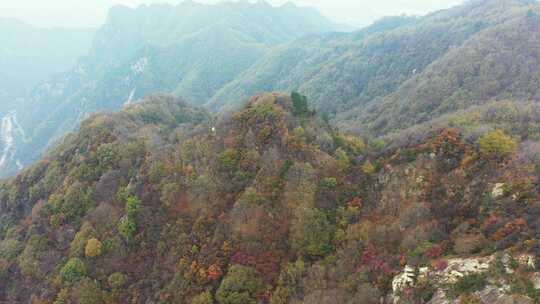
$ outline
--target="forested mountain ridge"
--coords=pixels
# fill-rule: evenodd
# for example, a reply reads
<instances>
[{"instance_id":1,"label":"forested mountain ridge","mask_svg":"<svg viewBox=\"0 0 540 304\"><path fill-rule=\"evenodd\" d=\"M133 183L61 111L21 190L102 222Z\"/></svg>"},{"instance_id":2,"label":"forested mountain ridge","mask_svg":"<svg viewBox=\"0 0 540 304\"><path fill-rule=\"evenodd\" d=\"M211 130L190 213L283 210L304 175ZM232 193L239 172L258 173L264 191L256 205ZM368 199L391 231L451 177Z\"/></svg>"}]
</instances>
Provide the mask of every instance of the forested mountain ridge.
<instances>
[{"instance_id":1,"label":"forested mountain ridge","mask_svg":"<svg viewBox=\"0 0 540 304\"><path fill-rule=\"evenodd\" d=\"M42 83L22 106L30 109L15 116L27 138L15 137L17 149L4 172L14 172L18 160L25 165L38 158L50 144L75 127L84 117L96 111L117 109L148 94L161 91L174 93L195 104L204 104L213 111L226 111L240 107L247 97L258 92L278 90L287 91L297 90L308 96L314 108L329 115L336 124L348 130L379 136L444 114L444 110L425 107L419 112L410 104L425 105L432 97L426 87L443 88L451 80L454 87L445 89L468 95L470 100L457 107L456 94L453 99L442 101L450 111L472 104L479 104L484 96L475 90L488 85L472 86L481 79L471 80L468 88L448 78L469 74L468 67L482 62L486 70L490 65L479 57L459 57L463 53L477 52L474 48L483 47L482 56L507 62L502 69L514 69L518 76L529 81L530 90L535 90L534 69L522 70L519 57L527 55L527 60L535 60L536 30L534 26L539 6L536 1L500 0L478 0L422 17L388 17L358 32L315 34L338 28L312 10L292 6L272 7L265 3L223 3L216 6L185 2L177 6L153 5L132 9L120 6L112 9L106 24L97 32L91 52L72 71ZM515 82L512 89L508 86L501 87L498 98L508 97L518 90L520 82ZM503 48L513 43L513 33L524 38L514 41L520 45L509 52ZM497 75L499 83L505 76L494 70L484 73ZM410 115L398 115L406 107L413 107ZM400 125L385 126L386 121ZM520 54L521 49L527 49L528 54ZM453 71L444 68L452 63ZM43 115L43 108L48 108L47 115ZM406 117L409 122L399 122Z\"/></svg>"},{"instance_id":2,"label":"forested mountain ridge","mask_svg":"<svg viewBox=\"0 0 540 304\"><path fill-rule=\"evenodd\" d=\"M134 9L122 6L112 8L105 24L97 32L88 55L82 58L71 71L61 74L39 84L28 98L19 103L17 119L28 137L24 140L20 137L14 138L17 148L15 154L0 170L4 175L17 170L17 161L25 165L37 160L50 145L78 125L82 119L97 111L121 109L123 105L137 100L146 95L158 92L169 92L183 97L191 103L198 104L204 103L219 89L247 68L274 46L313 33L318 33L341 29L313 9L297 7L291 4L274 7L261 0L257 3L241 2L224 2L214 5L206 5L188 1L175 5L158 4L141 6Z\"/></svg>"},{"instance_id":3,"label":"forested mountain ridge","mask_svg":"<svg viewBox=\"0 0 540 304\"><path fill-rule=\"evenodd\" d=\"M495 36L499 31L504 31L505 24L520 23L516 20L527 20L531 15L537 14L539 5L537 1L505 0L480 0L469 1L462 5L433 13L423 17L402 17L386 18L365 29L350 34L334 34L297 41L275 49L248 69L239 77L219 91L208 104L211 109L234 109L238 101L259 91L278 90L287 91L296 90L308 96L314 107L334 117L336 122L351 129L359 130L365 127L363 119L356 116L369 116L375 107L379 114L384 111L386 104L383 100L394 94L395 99L399 99L405 90L400 90L409 80L416 78L427 68L453 54L459 59L457 49L463 49L465 43L477 38L482 39L485 31L491 31ZM523 48L527 45L527 52L534 52L537 41L531 39L519 42ZM444 61L437 66L440 74L445 75ZM509 61L518 64L517 53L514 58L508 57ZM492 54L500 57L506 54ZM527 30L523 28L515 30Z\"/></svg>"},{"instance_id":4,"label":"forested mountain ridge","mask_svg":"<svg viewBox=\"0 0 540 304\"><path fill-rule=\"evenodd\" d=\"M342 126L351 125L379 135L397 131L439 117L444 114L497 100L536 101L540 100L540 75L537 71L540 67L540 52L536 45L540 45L540 7L537 5L514 18L494 27L484 30L469 39L461 46L451 50L420 73L406 82L393 93L372 104L370 108L360 107L341 116L351 118L343 121Z\"/></svg>"},{"instance_id":5,"label":"forested mountain ridge","mask_svg":"<svg viewBox=\"0 0 540 304\"><path fill-rule=\"evenodd\" d=\"M94 115L42 161L0 185L0 278L0 299L7 302L68 303L299 303L440 303L456 299L488 303L494 300L528 304L540 298L533 285L538 275L535 262L519 262L525 257L535 259L540 252L538 237L540 201L538 152L501 131L488 131L475 140L465 137L466 129L447 126L426 131L418 141L394 142L381 151L364 143L361 138L345 135L335 130L309 110L304 96L294 94L265 94L253 97L243 110L218 120L174 97L159 94L116 114ZM422 274L413 281L401 280L404 265ZM496 123L502 120L488 110L481 121ZM505 121L520 124L522 115L507 117ZM465 263L481 263L481 268L471 271ZM457 270L463 277L446 282ZM528 120L540 124L538 117Z\"/></svg>"},{"instance_id":6,"label":"forested mountain ridge","mask_svg":"<svg viewBox=\"0 0 540 304\"><path fill-rule=\"evenodd\" d=\"M357 304L527 304L540 303L540 21L540 4L526 0L478 0L422 17L391 17L353 33L298 34L300 38L289 36L291 18L318 32L317 14L288 5L269 9L267 3L222 3L219 7L228 14L216 15L213 7L187 2L177 7L156 5L132 9L116 6L94 42L95 48L72 72L62 75L38 88L23 124L38 116L39 126L25 140L34 153L83 119L79 129L61 140L43 159L12 178L0 181L0 302L14 303L91 304L120 303L252 304ZM184 12L195 13L205 20L203 25L176 18ZM184 99L166 94L153 94L136 103L139 96L160 89L188 96ZM53 104L49 117L40 117L39 108ZM124 106L121 112L86 115L98 109L107 111ZM199 55L217 60L202 67ZM276 89L294 92L288 93L250 93ZM245 21L251 25L245 32L236 27ZM277 20L284 15L283 23L268 25L267 20ZM114 51L125 47L126 59ZM227 82L213 71L219 66ZM210 53L193 51L199 45ZM206 102L207 109L192 104ZM278 14L265 20L268 11Z\"/></svg>"}]
</instances>

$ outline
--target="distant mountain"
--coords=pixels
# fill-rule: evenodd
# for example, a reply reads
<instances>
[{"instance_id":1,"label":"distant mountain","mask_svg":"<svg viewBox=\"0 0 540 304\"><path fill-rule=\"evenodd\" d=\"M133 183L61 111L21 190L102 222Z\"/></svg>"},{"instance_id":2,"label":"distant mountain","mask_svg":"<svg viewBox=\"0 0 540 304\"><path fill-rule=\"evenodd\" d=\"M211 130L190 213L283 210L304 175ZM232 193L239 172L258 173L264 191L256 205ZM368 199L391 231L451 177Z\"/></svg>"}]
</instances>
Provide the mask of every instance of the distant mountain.
<instances>
[{"instance_id":1,"label":"distant mountain","mask_svg":"<svg viewBox=\"0 0 540 304\"><path fill-rule=\"evenodd\" d=\"M308 96L313 107L328 114L346 129L365 132L367 122L371 125L368 129L378 134L384 133L390 130L380 130L384 120L390 124L417 115L439 115L431 112L429 101L431 90L445 85L442 81L453 81L453 90L476 90L478 82L456 81L455 76L466 74L475 75L467 70L474 66L489 73L486 77L506 78L506 82L513 80L512 76L502 71L511 72L521 80L511 85L503 83L500 88L495 88L501 96L531 98L536 94L511 94L515 92L528 90L533 92L538 89L534 68L524 69L531 61L533 68L538 63L537 56L538 44L535 24L539 9L539 2L530 0L479 0L467 2L463 5L433 13L423 17L397 17L385 18L362 30L346 34L331 34L307 37L274 49L234 80L216 93L207 105L212 109L220 112L237 108L246 97L261 91L298 91ZM415 101L411 92L414 82L425 97L423 102ZM403 104L408 102L417 104L407 113L402 113ZM469 100L459 100L466 106L478 102ZM417 119L408 124L423 121ZM461 89L461 84L469 87Z\"/></svg>"},{"instance_id":2,"label":"distant mountain","mask_svg":"<svg viewBox=\"0 0 540 304\"><path fill-rule=\"evenodd\" d=\"M231 109L241 106L240 102L252 94L259 92L277 90L286 91L297 90L309 96L312 103L316 108L331 111L337 111L344 103L348 103L362 93L369 82L378 83L382 77L378 76L379 69L389 74L385 64L389 64L389 59L396 57L385 52L394 48L396 53L399 41L416 45L410 38L394 35L390 44L380 39L393 30L409 25L418 23L418 19L413 17L388 17L363 30L352 33L332 33L324 35L314 35L300 39L289 44L277 47L270 52L233 81L216 93L207 105L212 109L217 111ZM395 71L391 76L387 75L388 81L397 82L402 77ZM411 71L407 67L403 67L407 74ZM374 36L379 38L370 40Z\"/></svg>"},{"instance_id":3,"label":"distant mountain","mask_svg":"<svg viewBox=\"0 0 540 304\"><path fill-rule=\"evenodd\" d=\"M509 100L525 102L532 101L539 102L540 95L540 48L534 46L540 46L540 5L534 3L533 7L513 11L513 17L496 26L490 27L478 33L459 46L452 49L432 63L424 70L405 82L391 94L372 104L370 107L359 107L341 117L343 126L348 125L375 135L382 135L401 130L439 117L446 114L495 101Z\"/></svg>"},{"instance_id":4,"label":"distant mountain","mask_svg":"<svg viewBox=\"0 0 540 304\"><path fill-rule=\"evenodd\" d=\"M67 71L73 67L79 58L87 53L91 44L94 31L83 29L67 29L59 28L47 29L37 28L17 20L0 18L0 35L2 39L0 47L0 78L0 113L10 110L16 103L16 99L24 96L41 81L45 80L55 74Z\"/></svg>"},{"instance_id":5,"label":"distant mountain","mask_svg":"<svg viewBox=\"0 0 540 304\"><path fill-rule=\"evenodd\" d=\"M46 83L37 89L26 114L13 112L2 119L2 135L14 148L23 143L25 160L35 158L47 145L82 121L78 130L64 137L42 159L11 178L0 180L0 303L61 303L320 304L449 304L529 304L540 303L540 3L526 0L479 0L423 17L390 17L356 33L309 34L285 44L254 39L253 28L241 33L219 27L205 28L171 45L159 37L168 30L144 30L144 21L162 23L148 17L111 28L115 16L161 8L155 5L134 10L115 8L99 37L112 37L80 62L76 69ZM195 88L172 71L194 71L193 62L205 62L189 46L198 45L220 47L222 34L235 38L228 51L238 42L243 53L261 49L261 56L222 87L212 92L188 90L200 87L201 78L193 77ZM192 97L190 102L170 94L153 94L138 101L138 93L162 89ZM275 89L298 90L310 95L311 99L297 92L248 95L250 91ZM199 94L213 95L206 106L219 113L215 115L197 103ZM268 8L265 4L227 3L225 7ZM88 113L125 106L117 113ZM128 60L114 51L125 47ZM177 55L178 46L189 60Z\"/></svg>"},{"instance_id":6,"label":"distant mountain","mask_svg":"<svg viewBox=\"0 0 540 304\"><path fill-rule=\"evenodd\" d=\"M16 119L27 133L26 143L17 138L17 152L0 172L5 174L12 171L18 159L24 165L36 160L52 141L60 138L68 131L73 129L83 118L96 111L119 109L123 106L154 92L170 92L183 97L191 103L200 104L207 102L216 92L266 54L272 47L311 34L331 31L341 28L326 19L314 9L297 7L289 3L280 7L274 7L263 1L255 3L243 2L224 2L214 5L207 5L186 1L175 6L166 4L144 5L134 9L122 6L112 8L104 26L97 31L91 50L71 71L56 76L40 84L20 107Z\"/></svg>"},{"instance_id":7,"label":"distant mountain","mask_svg":"<svg viewBox=\"0 0 540 304\"><path fill-rule=\"evenodd\" d=\"M339 28L311 9L300 8L290 4L275 8L264 2L224 2L213 6L186 2L176 6L166 5L142 6L136 9L119 6L112 9L106 23L98 32L88 56L82 59L72 71L57 76L41 84L24 104L26 111L13 116L11 125L17 126L14 132L25 136L12 136L18 153L11 154L2 172L13 172L18 159L23 166L36 160L49 146L91 113L102 110L114 110L152 93L162 91L182 96L192 104L203 105L215 112L225 112L240 108L251 95L267 91L298 91L308 97L313 108L326 115L343 129L379 137L437 118L441 115L493 100L508 98L527 100L537 98L538 83L536 73L538 42L536 22L540 13L538 2L531 0L477 0L421 17L402 16L385 18L362 30L350 33L331 31ZM514 77L521 81L510 83Z\"/></svg>"}]
</instances>

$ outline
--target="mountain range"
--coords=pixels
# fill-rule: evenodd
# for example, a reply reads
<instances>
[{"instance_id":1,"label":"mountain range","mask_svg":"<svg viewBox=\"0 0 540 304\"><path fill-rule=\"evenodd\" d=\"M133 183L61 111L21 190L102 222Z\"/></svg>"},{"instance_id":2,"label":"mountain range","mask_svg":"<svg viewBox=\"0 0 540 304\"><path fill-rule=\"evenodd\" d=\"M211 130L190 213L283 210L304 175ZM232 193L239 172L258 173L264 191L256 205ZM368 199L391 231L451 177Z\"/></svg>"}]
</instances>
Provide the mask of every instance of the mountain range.
<instances>
[{"instance_id":1,"label":"mountain range","mask_svg":"<svg viewBox=\"0 0 540 304\"><path fill-rule=\"evenodd\" d=\"M422 17L388 17L356 32L336 32L339 26L314 22L321 15L289 5L274 8L264 3L219 3L220 20L211 7L188 2L175 6L116 7L96 36L92 50L74 69L39 86L29 100L32 111L16 113L19 135L27 144L16 147L27 160L40 159L14 176L0 181L0 303L170 303L227 304L344 303L387 304L508 303L527 304L540 303L540 73L540 2L525 0L476 0ZM225 48L207 65L208 52L199 57L197 45ZM261 51L243 66L225 67L232 60L246 58L241 52ZM193 7L198 17L183 25L176 16ZM238 19L251 21L249 28L236 27ZM290 34L300 22L305 25L302 33ZM236 43L224 44L226 36ZM198 25L201 16L210 16Z\"/></svg>"},{"instance_id":2,"label":"mountain range","mask_svg":"<svg viewBox=\"0 0 540 304\"><path fill-rule=\"evenodd\" d=\"M349 33L336 32L340 27L328 21L315 11L288 5L273 7L265 3L224 3L212 6L186 2L177 6L163 5L144 6L134 9L119 6L112 9L107 22L97 33L90 53L71 71L40 84L21 107L31 104L33 111L20 112L17 118L28 137L25 144L19 137L17 151L3 168L4 175L17 169L13 165L17 159L25 165L34 161L54 142L76 126L83 118L96 111L120 109L123 105L155 92L169 92L183 97L191 104L204 106L215 112L225 112L240 108L250 95L266 91L297 91L307 96L315 109L328 115L337 125L350 131L379 136L429 120L447 112L457 110L454 100L468 94L466 105L512 96L524 101L535 97L535 69L509 65L516 63L515 55L528 56L519 64L526 66L537 57L534 47L526 54L518 54L523 47L537 43L535 23L538 6L534 0L476 0L464 5L433 13L423 17L387 17L364 29ZM440 104L455 104L453 109L422 113L413 108L407 122L398 122L394 116L412 104L423 107L434 99ZM517 92L504 83L506 69L514 70L515 76L530 81L529 92ZM491 57L494 64L477 60L479 55ZM424 88L436 86L447 92L429 92ZM464 77L470 78L469 87L461 87ZM465 71L465 66L480 65L475 70ZM441 68L453 65L452 75ZM505 31L506 37L491 38ZM481 92L477 90L495 90L499 92ZM160 18L148 18L149 14ZM513 44L513 50L505 49ZM463 52L471 55L463 58Z\"/></svg>"},{"instance_id":3,"label":"mountain range","mask_svg":"<svg viewBox=\"0 0 540 304\"><path fill-rule=\"evenodd\" d=\"M41 83L15 108L17 120L28 137L24 140L19 137L14 139L18 147L9 155L10 161L0 165L3 175L17 171L17 163L28 164L38 159L51 144L76 127L81 120L96 111L121 109L123 105L155 92L170 92L182 96L195 105L204 103L219 89L249 67L273 47L306 35L340 29L313 9L297 7L289 3L276 8L262 1L256 3L242 2L224 2L214 5L207 5L186 1L174 6L166 4L143 5L134 9L123 6L112 7L104 25L97 31L87 55L81 58L72 70L59 74Z\"/></svg>"},{"instance_id":4,"label":"mountain range","mask_svg":"<svg viewBox=\"0 0 540 304\"><path fill-rule=\"evenodd\" d=\"M424 85L424 89L414 88L425 93L427 87L442 86L450 81L454 81L447 91L462 91L476 95L481 94L468 92L483 89L475 87L481 82L502 81L506 69L513 69L519 78L535 80L534 69L524 70L514 64L537 64L536 48L528 48L526 55L521 53L524 47L538 43L536 34L538 2L525 0L477 0L464 5L433 13L423 17L393 17L385 18L362 30L346 34L329 34L300 40L275 49L215 95L208 104L212 109L233 108L237 102L253 94L263 91L289 91L296 90L308 96L314 108L327 113L339 123L343 122L351 128L362 129L375 118L391 120L398 110L388 111L391 102L393 108L416 101L417 96L410 96L410 100L403 99L412 95L412 83L416 81L416 86ZM465 71L474 63L491 79L480 79L478 71ZM425 101L421 105L430 113L429 96L421 96ZM517 97L521 99L533 98L534 93ZM508 86L502 86L499 90L510 94ZM528 57L521 61L515 60L517 54ZM380 134L389 131L375 125ZM465 78L472 80L465 83L470 87L462 87ZM491 61L478 59L488 56ZM452 76L448 70L452 64ZM418 119L409 126L422 120ZM459 79L444 79L450 77Z\"/></svg>"}]
</instances>

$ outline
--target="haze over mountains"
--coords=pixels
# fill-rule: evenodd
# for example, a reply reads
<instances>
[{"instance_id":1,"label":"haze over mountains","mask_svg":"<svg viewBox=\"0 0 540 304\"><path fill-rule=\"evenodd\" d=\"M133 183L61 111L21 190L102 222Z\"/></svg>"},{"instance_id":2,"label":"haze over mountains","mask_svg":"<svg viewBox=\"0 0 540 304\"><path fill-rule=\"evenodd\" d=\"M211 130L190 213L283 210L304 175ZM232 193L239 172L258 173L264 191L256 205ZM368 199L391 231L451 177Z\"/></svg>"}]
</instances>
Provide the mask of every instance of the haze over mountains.
<instances>
[{"instance_id":1,"label":"haze over mountains","mask_svg":"<svg viewBox=\"0 0 540 304\"><path fill-rule=\"evenodd\" d=\"M2 39L2 45L0 49L0 64L2 68L0 72L0 110L4 111L15 104L13 100L25 95L41 81L45 80L55 74L67 71L73 67L79 58L87 53L93 36L93 30L57 29L40 29L16 20L0 18L0 35Z\"/></svg>"},{"instance_id":2,"label":"haze over mountains","mask_svg":"<svg viewBox=\"0 0 540 304\"><path fill-rule=\"evenodd\" d=\"M0 180L0 303L99 304L110 303L271 304L448 304L540 304L540 3L532 0L476 0L422 17L389 17L349 34L311 9L292 6L272 7L265 3L224 3L213 6L192 3L113 8L105 25L96 32L91 48L70 70L40 82L27 98L17 102L2 122L4 175L17 171L18 163L29 166L11 178Z\"/></svg>"},{"instance_id":3,"label":"haze over mountains","mask_svg":"<svg viewBox=\"0 0 540 304\"><path fill-rule=\"evenodd\" d=\"M0 170L5 175L17 171L16 163L26 165L39 158L51 144L76 127L83 118L96 111L120 109L123 105L155 92L169 92L183 97L193 105L203 105L216 112L238 109L249 96L264 91L299 91L307 96L315 109L328 114L339 125L355 132L385 134L381 130L393 131L395 127L382 128L383 120L393 120L390 103L424 103L416 100L402 101L406 90L411 90L411 80L423 84L424 71L434 65L444 66L451 55L456 56L457 70L468 65L460 55L476 45L474 40L487 39L485 35L497 35L505 26L524 35L535 30L526 23L518 24L536 6L534 1L511 1L477 1L422 17L391 17L383 19L364 29L351 33L338 33L340 27L327 20L314 10L295 7L292 3L275 8L262 1L252 4L242 2L208 5L186 2L176 6L166 5L141 6L137 10L120 6L112 9L106 23L97 33L90 51L71 71L54 77L40 84L20 107L33 109L18 112L17 119L26 135L26 140L14 136L17 148ZM485 48L484 53L512 64L511 58L522 48L502 52L503 45L493 48L480 43ZM407 127L436 117L429 113L413 113L419 117L408 123L401 123L399 127ZM478 85L462 89L462 94L478 95ZM536 43L533 35L521 41L522 47ZM534 75L520 75L534 86ZM510 88L503 86L500 93L510 97ZM446 81L447 72L443 72L436 81ZM513 36L499 43L513 44ZM432 96L418 97L429 100ZM468 72L456 70L454 74ZM488 79L499 82L503 79ZM487 70L491 64L484 64ZM515 73L528 73L520 70Z\"/></svg>"},{"instance_id":4,"label":"haze over mountains","mask_svg":"<svg viewBox=\"0 0 540 304\"><path fill-rule=\"evenodd\" d=\"M79 58L87 53L90 46L94 31L90 30L70 29L42 29L34 27L16 20L0 18L0 36L2 40L0 48L0 99L0 136L1 140L0 165L0 175L4 176L22 169L23 165L16 155L17 151L15 147L16 141L25 141L25 131L20 125L17 119L16 108L27 111L24 100L36 86L39 82L44 81L56 74L70 70L76 63Z\"/></svg>"},{"instance_id":5,"label":"haze over mountains","mask_svg":"<svg viewBox=\"0 0 540 304\"><path fill-rule=\"evenodd\" d=\"M17 161L25 165L39 158L50 144L75 128L81 120L96 111L121 109L123 105L155 92L170 92L182 96L194 104L203 104L213 96L217 90L232 80L275 46L309 34L331 31L342 28L327 20L315 10L307 8L299 8L289 4L279 7L273 7L262 1L252 4L245 2L225 2L215 5L205 5L187 1L175 6L169 5L158 5L142 6L136 9L120 6L112 8L106 23L97 31L88 54L81 59L71 71L59 74L39 84L27 98L17 106L19 110L17 117L28 138L15 138L16 152L10 153L10 160L1 165L3 174L15 172Z\"/></svg>"}]
</instances>

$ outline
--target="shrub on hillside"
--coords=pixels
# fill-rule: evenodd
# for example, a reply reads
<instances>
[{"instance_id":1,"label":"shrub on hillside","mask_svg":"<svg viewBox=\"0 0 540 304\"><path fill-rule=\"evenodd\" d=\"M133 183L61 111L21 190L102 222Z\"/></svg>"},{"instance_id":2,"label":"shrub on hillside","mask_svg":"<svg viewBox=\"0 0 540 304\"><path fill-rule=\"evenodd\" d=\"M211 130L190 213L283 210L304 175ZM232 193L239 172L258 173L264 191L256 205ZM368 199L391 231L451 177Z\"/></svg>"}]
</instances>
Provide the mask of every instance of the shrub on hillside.
<instances>
[{"instance_id":1,"label":"shrub on hillside","mask_svg":"<svg viewBox=\"0 0 540 304\"><path fill-rule=\"evenodd\" d=\"M214 303L213 298L211 292L207 291L206 291L193 298L191 302L193 304L212 304Z\"/></svg>"},{"instance_id":2,"label":"shrub on hillside","mask_svg":"<svg viewBox=\"0 0 540 304\"><path fill-rule=\"evenodd\" d=\"M115 272L108 277L108 285L113 289L117 289L122 288L125 284L127 280L127 276L119 272Z\"/></svg>"},{"instance_id":3,"label":"shrub on hillside","mask_svg":"<svg viewBox=\"0 0 540 304\"><path fill-rule=\"evenodd\" d=\"M21 254L17 258L20 269L22 274L26 277L36 278L40 279L45 276L44 265L42 260L45 254L48 249L48 243L47 239L43 236L34 234L28 239L26 246Z\"/></svg>"},{"instance_id":4,"label":"shrub on hillside","mask_svg":"<svg viewBox=\"0 0 540 304\"><path fill-rule=\"evenodd\" d=\"M87 242L85 249L85 255L92 258L101 255L102 251L102 244L99 240L95 238L90 238Z\"/></svg>"},{"instance_id":5,"label":"shrub on hillside","mask_svg":"<svg viewBox=\"0 0 540 304\"><path fill-rule=\"evenodd\" d=\"M232 169L237 165L238 159L238 152L234 149L228 149L219 154L219 160L221 168L228 170Z\"/></svg>"},{"instance_id":6,"label":"shrub on hillside","mask_svg":"<svg viewBox=\"0 0 540 304\"><path fill-rule=\"evenodd\" d=\"M334 177L326 177L328 178L324 178L321 182L321 185L325 188L329 189L333 189L337 187L337 179Z\"/></svg>"},{"instance_id":7,"label":"shrub on hillside","mask_svg":"<svg viewBox=\"0 0 540 304\"><path fill-rule=\"evenodd\" d=\"M518 145L517 141L500 130L496 130L485 135L481 137L478 141L480 152L484 155L489 158L503 158L509 156L513 154L517 151Z\"/></svg>"},{"instance_id":8,"label":"shrub on hillside","mask_svg":"<svg viewBox=\"0 0 540 304\"><path fill-rule=\"evenodd\" d=\"M84 222L76 234L70 245L69 253L71 257L82 257L85 252L87 241L91 236L96 234L95 230L89 222Z\"/></svg>"},{"instance_id":9,"label":"shrub on hillside","mask_svg":"<svg viewBox=\"0 0 540 304\"><path fill-rule=\"evenodd\" d=\"M72 258L61 268L60 275L63 282L72 283L78 281L83 278L86 274L87 270L85 265L81 259L77 258Z\"/></svg>"},{"instance_id":10,"label":"shrub on hillside","mask_svg":"<svg viewBox=\"0 0 540 304\"><path fill-rule=\"evenodd\" d=\"M306 257L311 258L321 257L328 253L332 248L331 244L334 228L330 223L325 213L317 209L307 208L299 213L297 220L293 223L291 239L293 249L299 254Z\"/></svg>"},{"instance_id":11,"label":"shrub on hillside","mask_svg":"<svg viewBox=\"0 0 540 304\"><path fill-rule=\"evenodd\" d=\"M72 297L75 303L86 304L104 304L104 294L99 285L98 282L93 280L89 278L84 278L74 285L72 291Z\"/></svg>"},{"instance_id":12,"label":"shrub on hillside","mask_svg":"<svg viewBox=\"0 0 540 304\"><path fill-rule=\"evenodd\" d=\"M254 269L249 267L238 265L233 265L222 282L216 293L216 298L219 304L255 304L259 303L257 298L263 287L263 283Z\"/></svg>"},{"instance_id":13,"label":"shrub on hillside","mask_svg":"<svg viewBox=\"0 0 540 304\"><path fill-rule=\"evenodd\" d=\"M297 92L292 92L291 96L293 104L293 114L296 116L304 116L308 114L309 114L309 109L307 99L307 97L302 95Z\"/></svg>"},{"instance_id":14,"label":"shrub on hillside","mask_svg":"<svg viewBox=\"0 0 540 304\"><path fill-rule=\"evenodd\" d=\"M376 171L376 167L368 160L361 166L362 170L364 173L369 175L375 173Z\"/></svg>"},{"instance_id":15,"label":"shrub on hillside","mask_svg":"<svg viewBox=\"0 0 540 304\"><path fill-rule=\"evenodd\" d=\"M137 220L136 218L140 211L141 206L141 202L136 196L131 196L126 199L126 203L125 207L126 215L121 219L119 224L118 229L120 233L128 243L132 242L134 237L137 230Z\"/></svg>"},{"instance_id":16,"label":"shrub on hillside","mask_svg":"<svg viewBox=\"0 0 540 304\"><path fill-rule=\"evenodd\" d=\"M55 304L68 304L70 303L69 290L64 288L58 293L54 302L52 303Z\"/></svg>"},{"instance_id":17,"label":"shrub on hillside","mask_svg":"<svg viewBox=\"0 0 540 304\"><path fill-rule=\"evenodd\" d=\"M474 274L469 274L459 278L457 282L451 286L450 291L451 295L455 297L466 294L469 294L479 290L483 289L487 283L487 277L485 273L472 273Z\"/></svg>"},{"instance_id":18,"label":"shrub on hillside","mask_svg":"<svg viewBox=\"0 0 540 304\"><path fill-rule=\"evenodd\" d=\"M129 243L132 242L136 232L137 228L136 224L133 220L128 217L123 217L120 221L119 226L118 224L118 229L123 238Z\"/></svg>"}]
</instances>

